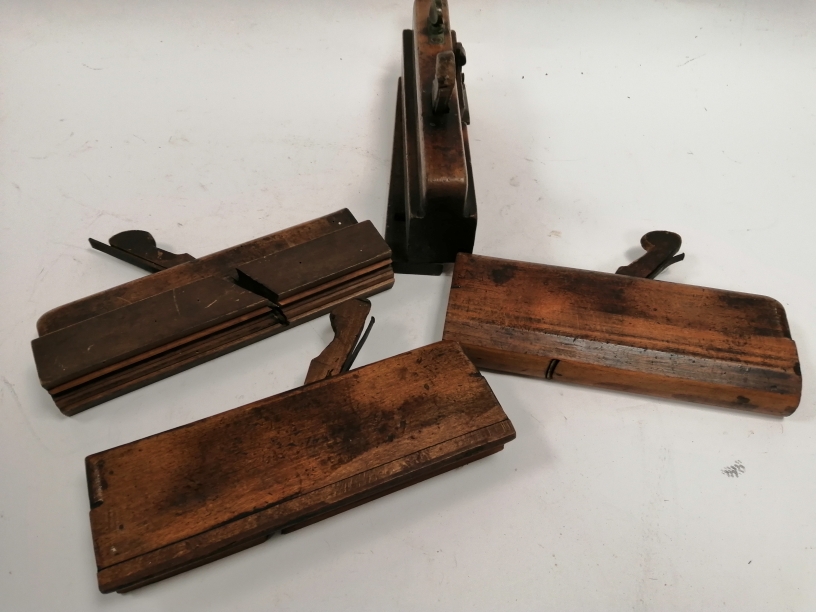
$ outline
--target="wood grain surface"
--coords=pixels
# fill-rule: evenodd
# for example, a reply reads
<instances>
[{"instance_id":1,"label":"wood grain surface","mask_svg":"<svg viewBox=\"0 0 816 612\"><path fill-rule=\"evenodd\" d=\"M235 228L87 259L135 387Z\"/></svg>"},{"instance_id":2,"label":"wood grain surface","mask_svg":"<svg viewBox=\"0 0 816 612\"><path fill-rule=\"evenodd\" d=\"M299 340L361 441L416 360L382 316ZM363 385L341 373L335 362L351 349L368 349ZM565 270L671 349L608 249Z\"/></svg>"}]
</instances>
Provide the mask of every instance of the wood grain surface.
<instances>
[{"instance_id":1,"label":"wood grain surface","mask_svg":"<svg viewBox=\"0 0 816 612\"><path fill-rule=\"evenodd\" d=\"M496 451L516 434L485 380L455 342L440 342L184 426L88 457L86 463L91 510L90 516L101 591L124 590L148 583L260 542L276 530L296 528Z\"/></svg>"},{"instance_id":2,"label":"wood grain surface","mask_svg":"<svg viewBox=\"0 0 816 612\"><path fill-rule=\"evenodd\" d=\"M252 285L266 291L272 301L281 304L297 295L311 294L316 288L363 269L367 269L390 258L390 250L370 221L353 224L305 243L238 266L238 282L244 286Z\"/></svg>"},{"instance_id":3,"label":"wood grain surface","mask_svg":"<svg viewBox=\"0 0 816 612\"><path fill-rule=\"evenodd\" d=\"M432 91L438 55L445 52L452 54L453 49L448 2L442 3L441 10L445 32L440 42L435 42L429 31L428 22L431 5L436 0L414 0L413 33L415 42L411 50L415 74L411 76L417 85L415 91L418 123L420 187L423 201L438 200L446 205L458 204L458 214L463 215L468 186L459 98L456 86L452 91L449 106L449 116L441 117L432 111Z\"/></svg>"},{"instance_id":4,"label":"wood grain surface","mask_svg":"<svg viewBox=\"0 0 816 612\"><path fill-rule=\"evenodd\" d=\"M451 27L448 3L429 0L415 0L413 10L413 30L403 30L403 70L398 85L385 237L393 252L394 270L401 273L439 275L443 264L453 262L458 252L472 252L477 222L477 210L468 137L469 113L462 69L466 61L465 51ZM434 12L435 26L429 24L432 6L439 9Z\"/></svg>"},{"instance_id":5,"label":"wood grain surface","mask_svg":"<svg viewBox=\"0 0 816 612\"><path fill-rule=\"evenodd\" d=\"M388 246L370 222L358 223L346 209L316 220L198 260L189 261L46 313L39 321L40 337L31 342L40 381L63 413L69 416L128 392L328 313L336 305L348 299L364 298L392 287L394 280ZM243 273L244 287L235 283Z\"/></svg>"},{"instance_id":6,"label":"wood grain surface","mask_svg":"<svg viewBox=\"0 0 816 612\"><path fill-rule=\"evenodd\" d=\"M329 345L316 357L310 362L304 384L310 384L334 376L350 368L355 354L355 348L363 332L365 322L371 307L370 300L347 300L333 309L330 315L330 323L335 335Z\"/></svg>"},{"instance_id":7,"label":"wood grain surface","mask_svg":"<svg viewBox=\"0 0 816 612\"><path fill-rule=\"evenodd\" d=\"M349 210L343 210L249 241L151 275L146 276L55 308L42 315L37 322L37 332L41 336L111 310L170 290L210 276L228 275L239 265L309 241L357 222Z\"/></svg>"},{"instance_id":8,"label":"wood grain surface","mask_svg":"<svg viewBox=\"0 0 816 612\"><path fill-rule=\"evenodd\" d=\"M41 384L49 389L114 364L122 365L124 360L151 350L178 339L215 326L262 308L268 310L269 302L261 296L245 290L222 278L210 277L178 287L127 306L112 310L33 340L32 347Z\"/></svg>"},{"instance_id":9,"label":"wood grain surface","mask_svg":"<svg viewBox=\"0 0 816 612\"><path fill-rule=\"evenodd\" d=\"M480 367L608 388L780 415L790 415L798 405L801 394L801 377L797 349L791 337L784 309L779 302L763 296L559 267L462 254L456 261L443 338L458 341Z\"/></svg>"}]
</instances>

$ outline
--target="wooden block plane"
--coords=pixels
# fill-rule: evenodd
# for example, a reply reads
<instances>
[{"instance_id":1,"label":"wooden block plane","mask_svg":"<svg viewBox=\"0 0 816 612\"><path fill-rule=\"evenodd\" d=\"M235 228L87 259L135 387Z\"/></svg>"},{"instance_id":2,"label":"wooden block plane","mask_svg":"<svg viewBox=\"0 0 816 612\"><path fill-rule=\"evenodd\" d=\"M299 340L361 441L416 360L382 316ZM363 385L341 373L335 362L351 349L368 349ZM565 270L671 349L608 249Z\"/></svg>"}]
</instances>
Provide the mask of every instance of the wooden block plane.
<instances>
[{"instance_id":1,"label":"wooden block plane","mask_svg":"<svg viewBox=\"0 0 816 612\"><path fill-rule=\"evenodd\" d=\"M680 237L670 232L649 232L640 242L648 252L635 262L612 274L463 254L456 260L443 337L458 342L479 367L555 380L783 416L791 415L800 402L802 381L798 355L782 304L768 297L652 280L663 268L679 260Z\"/></svg>"},{"instance_id":2,"label":"wooden block plane","mask_svg":"<svg viewBox=\"0 0 816 612\"><path fill-rule=\"evenodd\" d=\"M332 313L336 339L310 366L306 385L169 431L86 457L86 469L91 506L90 519L101 592L123 592L138 588L258 544L277 531L287 533L496 452L515 437L514 429L483 377L455 342L440 342L348 372L368 309L363 304L343 304Z\"/></svg>"},{"instance_id":3,"label":"wooden block plane","mask_svg":"<svg viewBox=\"0 0 816 612\"><path fill-rule=\"evenodd\" d=\"M403 74L398 84L392 163L387 215L386 240L392 249L395 272L440 275L443 263L452 263L458 252L472 252L475 237L477 214L467 127L470 121L462 67L466 62L465 50L451 28L447 0L415 0L412 29L403 31Z\"/></svg>"},{"instance_id":4,"label":"wooden block plane","mask_svg":"<svg viewBox=\"0 0 816 612\"><path fill-rule=\"evenodd\" d=\"M112 237L109 245L90 239L93 247L155 273L52 310L40 317L37 325L39 336L31 344L40 381L64 415L74 414L327 313L336 305L351 298L366 297L390 288L394 282L390 249L370 221L359 223L346 209L198 259L158 249L150 233L130 230Z\"/></svg>"}]
</instances>

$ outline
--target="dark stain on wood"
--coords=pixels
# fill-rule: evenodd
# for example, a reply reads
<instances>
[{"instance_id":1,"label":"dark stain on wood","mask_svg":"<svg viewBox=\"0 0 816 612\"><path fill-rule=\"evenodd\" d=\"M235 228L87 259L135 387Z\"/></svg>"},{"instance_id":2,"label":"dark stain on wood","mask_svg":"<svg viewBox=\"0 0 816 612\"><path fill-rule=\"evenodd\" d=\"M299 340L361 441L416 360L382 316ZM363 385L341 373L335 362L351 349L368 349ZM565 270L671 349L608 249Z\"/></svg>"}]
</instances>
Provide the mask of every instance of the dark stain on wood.
<instances>
[{"instance_id":1,"label":"dark stain on wood","mask_svg":"<svg viewBox=\"0 0 816 612\"><path fill-rule=\"evenodd\" d=\"M801 377L796 346L792 341L784 308L778 301L766 297L640 278L460 254L455 265L446 317L444 338L458 341L479 367L588 385L742 409L782 416L791 414L800 403ZM507 268L514 270L508 279Z\"/></svg>"},{"instance_id":2,"label":"dark stain on wood","mask_svg":"<svg viewBox=\"0 0 816 612\"><path fill-rule=\"evenodd\" d=\"M260 542L276 530L292 530L497 451L516 434L489 387L456 343L441 342L198 421L189 425L90 456L86 459L91 505L90 517L98 568L99 587L104 592L136 588ZM99 494L98 475L106 469L106 488Z\"/></svg>"},{"instance_id":3,"label":"dark stain on wood","mask_svg":"<svg viewBox=\"0 0 816 612\"><path fill-rule=\"evenodd\" d=\"M514 270L512 266L498 266L495 270L491 271L491 277L496 285L503 285L512 279L514 275Z\"/></svg>"}]
</instances>

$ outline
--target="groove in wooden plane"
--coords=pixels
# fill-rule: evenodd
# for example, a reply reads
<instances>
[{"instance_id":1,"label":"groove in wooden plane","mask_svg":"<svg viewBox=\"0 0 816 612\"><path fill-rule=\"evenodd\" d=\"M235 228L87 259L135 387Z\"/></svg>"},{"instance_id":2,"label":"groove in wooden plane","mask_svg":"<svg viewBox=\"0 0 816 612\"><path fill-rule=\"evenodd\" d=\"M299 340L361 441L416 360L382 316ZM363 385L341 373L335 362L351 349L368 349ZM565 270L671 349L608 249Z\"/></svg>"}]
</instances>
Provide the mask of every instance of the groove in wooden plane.
<instances>
[{"instance_id":1,"label":"groove in wooden plane","mask_svg":"<svg viewBox=\"0 0 816 612\"><path fill-rule=\"evenodd\" d=\"M40 381L64 414L71 415L329 312L337 304L351 298L366 297L392 287L394 280L389 247L369 221L359 223L347 209L198 259L186 254L178 255L159 249L150 233L128 230L111 238L109 245L90 239L93 247L155 273L47 312L38 322L39 338L31 342Z\"/></svg>"},{"instance_id":2,"label":"groove in wooden plane","mask_svg":"<svg viewBox=\"0 0 816 612\"><path fill-rule=\"evenodd\" d=\"M101 592L133 590L260 543L275 532L288 533L410 485L494 453L515 437L515 430L484 379L457 343L443 341L348 372L369 307L355 300L334 309L335 341L312 363L305 386L144 439L89 456L86 460L91 527L98 569L98 582Z\"/></svg>"},{"instance_id":3,"label":"groove in wooden plane","mask_svg":"<svg viewBox=\"0 0 816 612\"><path fill-rule=\"evenodd\" d=\"M800 402L802 381L798 355L782 304L768 297L651 280L667 266L681 260L679 235L663 231L646 233L641 242L648 253L612 274L463 254L456 258L443 338L458 341L474 362L483 368L782 416L791 415Z\"/></svg>"}]
</instances>

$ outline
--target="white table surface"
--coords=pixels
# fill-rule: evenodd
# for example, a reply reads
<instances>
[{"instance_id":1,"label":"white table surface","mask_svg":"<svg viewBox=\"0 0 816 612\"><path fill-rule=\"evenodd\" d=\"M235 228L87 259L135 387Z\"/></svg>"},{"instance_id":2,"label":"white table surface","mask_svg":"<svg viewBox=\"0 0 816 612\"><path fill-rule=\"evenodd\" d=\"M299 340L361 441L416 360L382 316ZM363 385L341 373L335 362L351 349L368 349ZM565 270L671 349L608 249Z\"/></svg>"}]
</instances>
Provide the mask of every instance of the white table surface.
<instances>
[{"instance_id":1,"label":"white table surface","mask_svg":"<svg viewBox=\"0 0 816 612\"><path fill-rule=\"evenodd\" d=\"M452 22L467 50L472 152L479 211L476 253L611 272L639 255L638 240L647 230L668 229L683 235L686 260L663 273L664 280L770 295L784 303L799 348L805 385L800 409L786 420L491 373L485 374L519 434L501 453L310 527L126 596L97 592L83 463L84 456L301 385L308 363L332 337L325 317L72 417L62 417L38 382L30 350L36 319L48 309L141 276L142 272L91 249L86 240L137 228L151 231L164 248L199 256L346 207L383 231L402 29L410 27L411 3L264 2L260 0L88 1L3 0L0 4L0 610L816 610L816 414L814 410L816 287L816 3L805 1L452 2ZM440 339L450 273L439 278L400 275L393 290L372 299L377 322L358 366ZM738 460L746 469L736 478L722 471Z\"/></svg>"}]
</instances>

